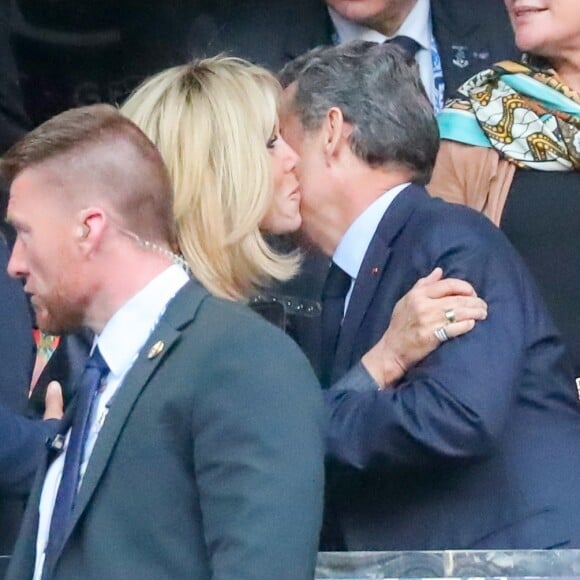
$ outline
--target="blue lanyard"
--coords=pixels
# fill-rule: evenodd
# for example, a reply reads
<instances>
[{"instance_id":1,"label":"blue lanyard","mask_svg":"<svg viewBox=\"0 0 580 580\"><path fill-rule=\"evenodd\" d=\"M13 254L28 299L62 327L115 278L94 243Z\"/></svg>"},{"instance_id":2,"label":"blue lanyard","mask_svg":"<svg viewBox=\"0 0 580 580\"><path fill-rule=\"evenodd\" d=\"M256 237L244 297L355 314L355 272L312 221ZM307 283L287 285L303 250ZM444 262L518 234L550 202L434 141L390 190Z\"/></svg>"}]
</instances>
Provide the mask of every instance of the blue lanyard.
<instances>
[{"instance_id":1,"label":"blue lanyard","mask_svg":"<svg viewBox=\"0 0 580 580\"><path fill-rule=\"evenodd\" d=\"M444 107L445 99L444 95L445 91L445 86L441 61L436 42L432 33L431 36L431 44L430 48L433 74L433 94L432 103L436 114Z\"/></svg>"},{"instance_id":2,"label":"blue lanyard","mask_svg":"<svg viewBox=\"0 0 580 580\"><path fill-rule=\"evenodd\" d=\"M430 33L430 48L433 78L432 103L435 113L437 113L444 107L445 99L445 86L441 61L436 42L431 28ZM337 45L341 42L338 34L335 29L331 36L331 40L334 45ZM431 22L431 15L429 15L429 22Z\"/></svg>"}]
</instances>

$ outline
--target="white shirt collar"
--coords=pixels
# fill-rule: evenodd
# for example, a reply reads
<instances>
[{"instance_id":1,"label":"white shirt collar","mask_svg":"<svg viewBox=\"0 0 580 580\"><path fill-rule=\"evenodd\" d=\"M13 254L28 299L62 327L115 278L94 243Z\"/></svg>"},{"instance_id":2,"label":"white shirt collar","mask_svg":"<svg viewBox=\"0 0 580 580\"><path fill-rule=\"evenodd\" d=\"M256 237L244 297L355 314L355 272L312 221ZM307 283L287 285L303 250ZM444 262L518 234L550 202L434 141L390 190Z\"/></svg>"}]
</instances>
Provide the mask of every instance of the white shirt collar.
<instances>
[{"instance_id":1,"label":"white shirt collar","mask_svg":"<svg viewBox=\"0 0 580 580\"><path fill-rule=\"evenodd\" d=\"M423 49L430 50L431 42L430 9L430 5L429 0L417 0L415 5L402 24L396 34L410 37L420 44ZM362 40L374 42L384 42L388 37L372 29L346 19L329 6L328 9L329 13L341 43L356 40Z\"/></svg>"},{"instance_id":2,"label":"white shirt collar","mask_svg":"<svg viewBox=\"0 0 580 580\"><path fill-rule=\"evenodd\" d=\"M396 196L411 183L407 182L396 186L384 193L361 213L351 225L342 238L333 256L332 260L354 280L356 279L368 248L383 216Z\"/></svg>"},{"instance_id":3,"label":"white shirt collar","mask_svg":"<svg viewBox=\"0 0 580 580\"><path fill-rule=\"evenodd\" d=\"M141 349L149 337L169 302L175 295L188 281L188 276L180 266L171 265L125 303L111 318L95 341L108 365L113 376L122 375L132 364Z\"/></svg>"}]
</instances>

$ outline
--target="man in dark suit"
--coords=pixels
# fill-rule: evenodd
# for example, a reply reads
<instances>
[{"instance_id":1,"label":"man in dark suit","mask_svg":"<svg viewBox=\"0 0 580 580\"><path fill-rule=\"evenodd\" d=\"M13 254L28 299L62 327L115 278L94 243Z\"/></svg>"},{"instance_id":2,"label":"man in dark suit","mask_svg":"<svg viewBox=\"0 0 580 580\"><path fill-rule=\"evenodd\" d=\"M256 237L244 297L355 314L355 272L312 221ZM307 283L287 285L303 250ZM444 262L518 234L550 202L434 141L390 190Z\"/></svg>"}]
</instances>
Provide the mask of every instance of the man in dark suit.
<instances>
[{"instance_id":1,"label":"man in dark suit","mask_svg":"<svg viewBox=\"0 0 580 580\"><path fill-rule=\"evenodd\" d=\"M170 251L175 241L170 180L158 152L141 131L111 106L99 105L65 112L35 129L5 155L2 167L11 183L8 217L18 233L8 271L25 280L40 330L61 335L85 325L97 335L78 392L75 409L68 413L34 486L7 578L91 578L308 579L313 575L322 508L323 407L317 382L305 358L289 338L243 306L214 298L188 277L181 260Z\"/></svg>"},{"instance_id":2,"label":"man in dark suit","mask_svg":"<svg viewBox=\"0 0 580 580\"><path fill-rule=\"evenodd\" d=\"M243 2L219 1L203 15L193 18L187 41L189 55L214 54L224 50L276 70L313 47L338 43L356 39L380 42L401 35L411 38L419 44L413 47L427 91L435 105L440 106L440 98L450 96L461 83L487 66L499 60L518 57L503 0L487 0L483 3L468 3L463 0L298 0L291 2L280 0L247 0ZM442 80L439 76L439 59L442 70Z\"/></svg>"},{"instance_id":3,"label":"man in dark suit","mask_svg":"<svg viewBox=\"0 0 580 580\"><path fill-rule=\"evenodd\" d=\"M324 295L330 295L330 282L340 270L347 281L341 320L324 337L327 382L325 396L330 418L327 440L328 480L327 514L333 538L323 537L324 548L359 550L397 550L580 547L580 490L575 483L580 479L580 460L576 448L580 433L580 409L569 358L529 275L513 248L488 220L467 209L430 198L423 186L428 181L438 148L438 131L415 68L395 46L360 43L313 51L290 66L283 76L290 82L283 98L282 135L302 155L297 171L301 183L303 226L308 235L333 261ZM455 311L445 308L431 331L443 345L388 388L379 391L370 378L351 390L333 383L355 366L388 325L396 302L412 284L435 266L443 267L445 274L468 280L489 306L489 316L465 337L449 340L446 325L455 319ZM322 322L330 319L325 301Z\"/></svg>"}]
</instances>

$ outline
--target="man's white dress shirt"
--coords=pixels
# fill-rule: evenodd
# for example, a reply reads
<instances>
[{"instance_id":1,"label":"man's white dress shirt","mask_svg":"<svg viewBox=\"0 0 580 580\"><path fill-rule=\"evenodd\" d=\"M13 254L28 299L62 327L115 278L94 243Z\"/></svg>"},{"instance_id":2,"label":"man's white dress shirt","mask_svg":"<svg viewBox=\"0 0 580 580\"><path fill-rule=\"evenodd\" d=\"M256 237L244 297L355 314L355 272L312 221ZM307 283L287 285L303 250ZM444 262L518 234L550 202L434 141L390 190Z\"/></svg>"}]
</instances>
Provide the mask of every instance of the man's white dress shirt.
<instances>
[{"instance_id":1,"label":"man's white dress shirt","mask_svg":"<svg viewBox=\"0 0 580 580\"><path fill-rule=\"evenodd\" d=\"M352 278L351 286L345 300L344 312L346 313L352 292L364 258L381 220L391 204L398 194L411 183L406 182L386 191L360 214L342 237L332 257L332 261Z\"/></svg>"},{"instance_id":2,"label":"man's white dress shirt","mask_svg":"<svg viewBox=\"0 0 580 580\"><path fill-rule=\"evenodd\" d=\"M431 50L432 44L432 33L430 17L430 5L429 0L418 0L394 36L406 36L416 41L421 47L415 58L419 66L421 79L430 101L434 102L434 86L433 63ZM339 39L341 43L356 40L363 40L380 43L390 39L377 31L348 20L329 7L329 13Z\"/></svg>"}]
</instances>

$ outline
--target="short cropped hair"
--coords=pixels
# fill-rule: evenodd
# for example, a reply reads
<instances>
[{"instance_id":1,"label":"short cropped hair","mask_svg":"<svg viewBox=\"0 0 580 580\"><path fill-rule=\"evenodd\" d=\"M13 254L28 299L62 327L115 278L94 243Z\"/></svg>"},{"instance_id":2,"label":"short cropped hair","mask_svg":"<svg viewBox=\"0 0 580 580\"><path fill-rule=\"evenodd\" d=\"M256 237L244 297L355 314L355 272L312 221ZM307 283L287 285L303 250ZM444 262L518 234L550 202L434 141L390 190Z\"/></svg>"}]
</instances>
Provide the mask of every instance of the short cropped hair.
<instances>
[{"instance_id":1,"label":"short cropped hair","mask_svg":"<svg viewBox=\"0 0 580 580\"><path fill-rule=\"evenodd\" d=\"M84 204L106 200L115 213L115 218L121 221L120 225L144 239L172 246L175 242L170 178L162 159L154 145L140 129L110 105L99 104L66 111L48 120L26 135L6 152L0 162L0 170L5 180L10 184L26 169L47 166L57 177L67 179L78 175L90 185L73 193L74 197L65 201L71 204Z\"/></svg>"},{"instance_id":2,"label":"short cropped hair","mask_svg":"<svg viewBox=\"0 0 580 580\"><path fill-rule=\"evenodd\" d=\"M244 60L221 55L164 70L143 83L122 106L122 112L139 125L158 147L169 169L175 193L174 209L179 246L195 277L213 294L233 300L245 299L255 292L257 288L272 280L288 280L296 271L299 263L296 255L280 255L270 247L260 231L259 226L270 207L273 193L273 179L267 143L278 128L279 83L271 73Z\"/></svg>"},{"instance_id":3,"label":"short cropped hair","mask_svg":"<svg viewBox=\"0 0 580 580\"><path fill-rule=\"evenodd\" d=\"M283 86L296 85L293 107L306 131L319 130L328 109L338 107L347 121L354 127L349 143L355 155L371 166L376 167L398 164L411 170L414 182L423 183L429 182L439 145L439 135L432 107L423 88L416 63L407 58L399 47L389 44L378 44L361 41L356 41L333 47L318 47L288 64L281 72L279 77Z\"/></svg>"}]
</instances>

